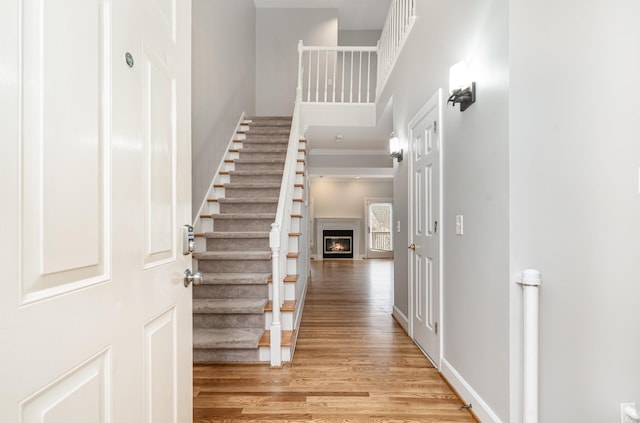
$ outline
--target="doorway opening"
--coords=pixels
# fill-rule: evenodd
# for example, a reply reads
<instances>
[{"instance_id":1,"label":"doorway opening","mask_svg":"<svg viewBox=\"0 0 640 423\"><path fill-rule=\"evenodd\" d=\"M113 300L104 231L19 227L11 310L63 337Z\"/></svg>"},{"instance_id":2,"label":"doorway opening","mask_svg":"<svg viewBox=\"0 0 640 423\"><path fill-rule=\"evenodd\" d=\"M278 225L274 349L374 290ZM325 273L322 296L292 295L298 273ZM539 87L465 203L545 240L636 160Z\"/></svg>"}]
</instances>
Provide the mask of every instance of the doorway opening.
<instances>
[{"instance_id":1,"label":"doorway opening","mask_svg":"<svg viewBox=\"0 0 640 423\"><path fill-rule=\"evenodd\" d=\"M367 234L366 235L366 258L393 258L393 235L392 231L393 221L393 207L391 199L370 199L365 199L365 210Z\"/></svg>"}]
</instances>

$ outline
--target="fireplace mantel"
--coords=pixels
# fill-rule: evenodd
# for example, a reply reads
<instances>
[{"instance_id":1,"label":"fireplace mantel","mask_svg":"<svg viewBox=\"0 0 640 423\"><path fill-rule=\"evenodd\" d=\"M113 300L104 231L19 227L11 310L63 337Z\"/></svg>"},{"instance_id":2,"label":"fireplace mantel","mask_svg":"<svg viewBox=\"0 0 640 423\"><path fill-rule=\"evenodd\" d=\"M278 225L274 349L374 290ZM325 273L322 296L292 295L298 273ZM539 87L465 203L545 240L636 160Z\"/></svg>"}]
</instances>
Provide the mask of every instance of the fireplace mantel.
<instances>
[{"instance_id":1,"label":"fireplace mantel","mask_svg":"<svg viewBox=\"0 0 640 423\"><path fill-rule=\"evenodd\" d=\"M362 219L358 218L315 218L316 225L315 252L315 258L318 260L323 260L323 256L322 252L323 246L323 230L353 230L353 255L354 259L361 259L362 255L360 249Z\"/></svg>"}]
</instances>

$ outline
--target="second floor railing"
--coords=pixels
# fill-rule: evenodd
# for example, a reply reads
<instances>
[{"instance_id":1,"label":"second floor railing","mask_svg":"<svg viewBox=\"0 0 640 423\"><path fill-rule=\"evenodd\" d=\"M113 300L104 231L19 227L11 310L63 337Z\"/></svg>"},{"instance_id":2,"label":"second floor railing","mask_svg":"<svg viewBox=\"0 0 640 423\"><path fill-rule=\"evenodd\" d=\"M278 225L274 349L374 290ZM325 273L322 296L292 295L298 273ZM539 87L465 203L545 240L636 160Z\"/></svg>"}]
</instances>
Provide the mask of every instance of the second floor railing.
<instances>
[{"instance_id":1,"label":"second floor railing","mask_svg":"<svg viewBox=\"0 0 640 423\"><path fill-rule=\"evenodd\" d=\"M304 46L301 40L298 45L299 57L299 86L302 103L321 103L360 104L375 103L378 94L383 88L393 68L404 43L414 23L416 15L416 0L392 0L390 8L377 46Z\"/></svg>"},{"instance_id":2,"label":"second floor railing","mask_svg":"<svg viewBox=\"0 0 640 423\"><path fill-rule=\"evenodd\" d=\"M373 103L375 99L375 92L377 80L377 47L315 46L305 46L299 41L299 68L302 102L309 103Z\"/></svg>"},{"instance_id":3,"label":"second floor railing","mask_svg":"<svg viewBox=\"0 0 640 423\"><path fill-rule=\"evenodd\" d=\"M416 0L392 0L390 7L382 32L381 37L378 43L378 57L379 55L378 70L377 91L380 92L384 86L393 68L406 39L413 26L416 15Z\"/></svg>"}]
</instances>

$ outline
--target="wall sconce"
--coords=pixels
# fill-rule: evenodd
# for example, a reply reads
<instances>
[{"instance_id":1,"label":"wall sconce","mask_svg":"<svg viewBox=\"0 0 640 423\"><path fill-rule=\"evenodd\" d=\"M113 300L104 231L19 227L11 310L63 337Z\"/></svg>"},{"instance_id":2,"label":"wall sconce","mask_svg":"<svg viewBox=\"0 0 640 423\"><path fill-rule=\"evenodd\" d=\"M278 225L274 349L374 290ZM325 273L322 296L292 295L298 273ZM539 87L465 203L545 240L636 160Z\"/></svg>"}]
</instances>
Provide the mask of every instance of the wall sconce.
<instances>
[{"instance_id":1,"label":"wall sconce","mask_svg":"<svg viewBox=\"0 0 640 423\"><path fill-rule=\"evenodd\" d=\"M403 150L400 145L400 141L398 137L394 135L393 131L389 140L390 157L391 156L392 158L396 158L399 163L403 160Z\"/></svg>"},{"instance_id":2,"label":"wall sconce","mask_svg":"<svg viewBox=\"0 0 640 423\"><path fill-rule=\"evenodd\" d=\"M450 96L447 103L460 104L460 112L465 111L470 105L474 103L476 99L475 82L471 82L467 70L466 64L463 60L450 67L449 74L449 88Z\"/></svg>"}]
</instances>

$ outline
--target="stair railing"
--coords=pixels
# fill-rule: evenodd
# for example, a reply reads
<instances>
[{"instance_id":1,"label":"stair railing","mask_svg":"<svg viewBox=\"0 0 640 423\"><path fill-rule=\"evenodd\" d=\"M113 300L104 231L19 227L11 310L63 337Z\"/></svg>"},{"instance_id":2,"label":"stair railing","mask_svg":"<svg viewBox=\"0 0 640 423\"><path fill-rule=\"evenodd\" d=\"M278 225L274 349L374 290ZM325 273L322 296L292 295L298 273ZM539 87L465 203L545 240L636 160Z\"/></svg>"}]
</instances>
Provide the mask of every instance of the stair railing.
<instances>
[{"instance_id":1,"label":"stair railing","mask_svg":"<svg viewBox=\"0 0 640 423\"><path fill-rule=\"evenodd\" d=\"M269 240L272 253L272 320L270 330L270 361L272 367L282 367L282 331L281 308L284 303L284 280L287 270L287 257L291 227L295 189L295 179L300 136L300 125L299 106L301 99L300 78L299 74L298 86L292 119L290 134L286 156L275 221L272 225Z\"/></svg>"},{"instance_id":2,"label":"stair railing","mask_svg":"<svg viewBox=\"0 0 640 423\"><path fill-rule=\"evenodd\" d=\"M416 0L392 0L388 14L378 44L378 51L377 92L381 93L394 66L406 39L414 24L416 16Z\"/></svg>"},{"instance_id":3,"label":"stair railing","mask_svg":"<svg viewBox=\"0 0 640 423\"><path fill-rule=\"evenodd\" d=\"M376 97L377 47L325 46L305 46L299 40L299 87L301 91L301 101L305 103L373 103Z\"/></svg>"}]
</instances>

